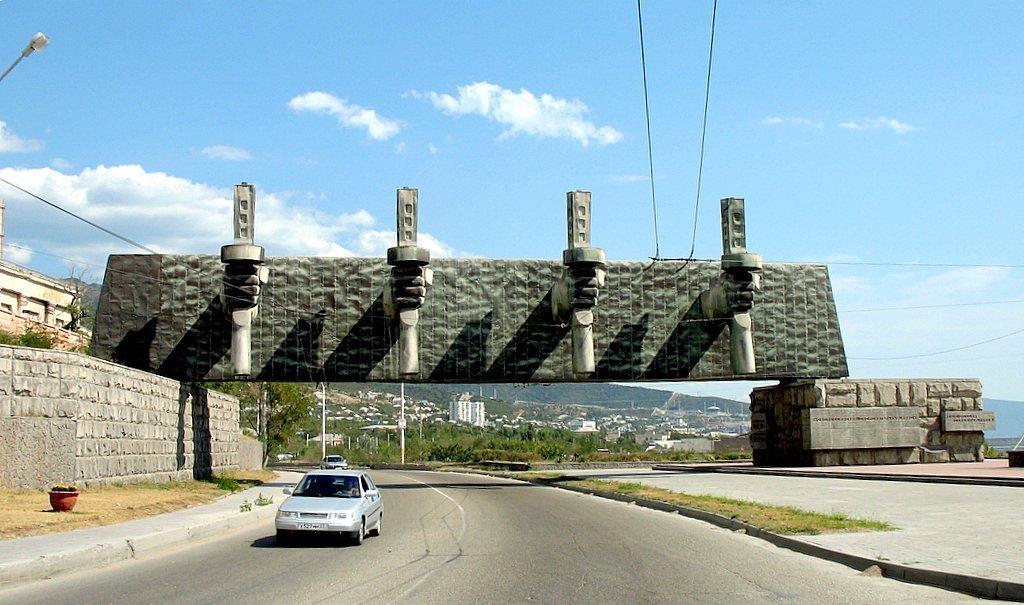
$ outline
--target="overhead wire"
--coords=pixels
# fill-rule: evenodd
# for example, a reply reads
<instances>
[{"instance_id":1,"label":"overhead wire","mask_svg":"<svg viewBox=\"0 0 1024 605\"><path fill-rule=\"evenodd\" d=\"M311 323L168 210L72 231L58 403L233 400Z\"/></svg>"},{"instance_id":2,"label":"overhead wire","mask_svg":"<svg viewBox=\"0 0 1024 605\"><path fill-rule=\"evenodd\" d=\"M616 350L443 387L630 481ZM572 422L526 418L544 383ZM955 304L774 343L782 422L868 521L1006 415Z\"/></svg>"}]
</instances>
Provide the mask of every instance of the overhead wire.
<instances>
[{"instance_id":1,"label":"overhead wire","mask_svg":"<svg viewBox=\"0 0 1024 605\"><path fill-rule=\"evenodd\" d=\"M1011 304L1024 303L1024 299L1019 300L989 301L966 303L955 303L928 305L902 306L894 307L887 307L860 309L843 309L841 313L861 313L918 310L980 306L1003 304Z\"/></svg>"},{"instance_id":2,"label":"overhead wire","mask_svg":"<svg viewBox=\"0 0 1024 605\"><path fill-rule=\"evenodd\" d=\"M53 208L85 223L135 247L145 251L151 254L158 254L158 252L87 219L55 204L44 198L21 187L0 176L0 181L36 199Z\"/></svg>"},{"instance_id":3,"label":"overhead wire","mask_svg":"<svg viewBox=\"0 0 1024 605\"><path fill-rule=\"evenodd\" d=\"M660 259L660 248L657 205L656 200L651 125L648 90L645 51L642 16L641 0L637 0L637 10L640 44L643 88L645 109L648 156L650 185L654 227L655 253L651 260Z\"/></svg>"},{"instance_id":4,"label":"overhead wire","mask_svg":"<svg viewBox=\"0 0 1024 605\"><path fill-rule=\"evenodd\" d=\"M839 309L840 314L849 314L902 311L981 306L1024 303L1024 299L1013 299L1009 300L983 301L964 303L952 303L928 305L914 305L856 309ZM108 266L37 250L14 243L4 242L4 248L14 248L65 261L77 266L88 267L116 275L132 276L135 280L141 283L162 283L162 279L140 274L115 269ZM263 301L267 303L270 307L290 313L302 313L308 310L274 303L272 296L264 295ZM977 264L973 265L932 263L926 267L999 267L1024 268L1024 265L991 265ZM873 266L887 266L915 268L925 266L917 263L867 263ZM698 320L683 320L687 323ZM666 260L686 260L684 259L662 259ZM709 259L705 262L715 262Z\"/></svg>"},{"instance_id":5,"label":"overhead wire","mask_svg":"<svg viewBox=\"0 0 1024 605\"><path fill-rule=\"evenodd\" d=\"M818 264L845 266L879 266L884 267L889 266L893 267L950 268L1024 268L1024 264L994 263L927 263L903 261L899 262L870 262L848 261L820 261L816 263L812 262L810 264ZM809 262L786 261L778 261L772 264L809 264Z\"/></svg>"},{"instance_id":6,"label":"overhead wire","mask_svg":"<svg viewBox=\"0 0 1024 605\"><path fill-rule=\"evenodd\" d=\"M923 358L936 356L964 350L1005 339L1018 334L1024 333L1024 328L1022 328L1005 334L967 345L962 346L929 353L909 355L905 356L881 357L847 357L851 360L866 361L886 361L903 360Z\"/></svg>"},{"instance_id":7,"label":"overhead wire","mask_svg":"<svg viewBox=\"0 0 1024 605\"><path fill-rule=\"evenodd\" d=\"M938 263L878 262L866 262L840 261L823 264L862 266L882 266L924 268L1024 268L1022 264L984 264ZM152 254L159 254L158 252L63 208L56 204L1 177L1 181L38 200L109 235ZM1007 338L1024 332L1024 328L1003 335L972 344L936 352L904 356L873 358L847 357L851 360L866 361L884 361L914 359L935 356L972 348ZM997 304L1011 304L1024 302L1024 300L1010 300L1006 301L988 301L969 303L955 303L945 304L846 310L842 313L886 312L895 311L975 306ZM98 265L77 259L73 259L50 253L35 251L30 248L11 243L4 243L5 247L21 249L67 261L79 265L98 267ZM272 296L263 295L260 304L266 304L270 308L296 314L308 313L308 309L303 309L275 303ZM114 269L107 266L105 270L114 274L131 275L133 279L163 284L162 279ZM652 258L657 261L682 260L689 262L697 259L672 259ZM684 323L701 323L708 320L699 319L683 320ZM791 262L778 264L799 264ZM715 262L709 258L706 262Z\"/></svg>"},{"instance_id":8,"label":"overhead wire","mask_svg":"<svg viewBox=\"0 0 1024 605\"><path fill-rule=\"evenodd\" d=\"M717 12L717 0L714 0L713 5L709 50L706 77L705 92L700 149L696 195L691 246L688 257L692 258L695 252L695 246L702 185L702 176L704 161L710 91L714 45L716 16Z\"/></svg>"},{"instance_id":9,"label":"overhead wire","mask_svg":"<svg viewBox=\"0 0 1024 605\"><path fill-rule=\"evenodd\" d=\"M637 0L637 9L645 112L649 170L655 245L655 255L649 258L653 261L683 260L688 261L694 260L701 194L703 169L705 154L711 78L713 61L717 10L717 0L713 1L710 38L706 75L697 178L693 225L690 250L686 258L678 259L660 257L660 242L653 155L653 140L651 126L651 118L643 25L641 0Z\"/></svg>"}]
</instances>

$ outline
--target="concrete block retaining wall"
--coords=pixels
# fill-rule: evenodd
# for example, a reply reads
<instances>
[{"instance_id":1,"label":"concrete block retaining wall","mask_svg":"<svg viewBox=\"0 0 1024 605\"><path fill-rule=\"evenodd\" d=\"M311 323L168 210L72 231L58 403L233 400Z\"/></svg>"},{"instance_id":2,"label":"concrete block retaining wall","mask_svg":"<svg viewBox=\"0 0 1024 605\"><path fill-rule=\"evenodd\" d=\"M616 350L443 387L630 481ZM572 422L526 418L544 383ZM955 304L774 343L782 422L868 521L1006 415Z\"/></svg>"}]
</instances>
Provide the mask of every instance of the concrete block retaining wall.
<instances>
[{"instance_id":1,"label":"concrete block retaining wall","mask_svg":"<svg viewBox=\"0 0 1024 605\"><path fill-rule=\"evenodd\" d=\"M984 434L981 430L968 432L943 430L941 419L943 412L981 411L983 407L981 382L973 379L873 379L853 380L818 379L757 388L751 393L751 410L755 426L758 420L763 421L763 432L751 435L752 442L760 442L754 449L754 464L765 466L809 466L870 465L933 462L970 462L984 460ZM846 408L864 409L893 408L914 408L917 412L917 444L898 447L861 447L845 449L807 449L806 410L813 408L837 409ZM863 437L869 443L871 435Z\"/></svg>"},{"instance_id":2,"label":"concrete block retaining wall","mask_svg":"<svg viewBox=\"0 0 1024 605\"><path fill-rule=\"evenodd\" d=\"M238 443L238 468L248 470L258 470L263 468L264 452L263 442L247 437L242 437Z\"/></svg>"},{"instance_id":3,"label":"concrete block retaining wall","mask_svg":"<svg viewBox=\"0 0 1024 605\"><path fill-rule=\"evenodd\" d=\"M0 345L0 487L38 489L57 483L73 482L81 486L150 480L159 481L204 478L238 466L238 401L233 397L75 353Z\"/></svg>"}]
</instances>

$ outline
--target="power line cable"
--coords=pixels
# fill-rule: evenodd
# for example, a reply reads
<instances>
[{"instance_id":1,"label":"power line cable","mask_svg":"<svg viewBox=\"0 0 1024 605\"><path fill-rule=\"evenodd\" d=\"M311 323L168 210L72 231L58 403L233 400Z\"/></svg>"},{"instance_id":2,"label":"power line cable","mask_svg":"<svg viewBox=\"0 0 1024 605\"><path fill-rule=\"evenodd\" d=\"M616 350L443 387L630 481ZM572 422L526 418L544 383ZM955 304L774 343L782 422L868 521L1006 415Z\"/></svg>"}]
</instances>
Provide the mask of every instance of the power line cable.
<instances>
[{"instance_id":1,"label":"power line cable","mask_svg":"<svg viewBox=\"0 0 1024 605\"><path fill-rule=\"evenodd\" d=\"M956 303L929 305L901 306L858 309L839 309L839 314L849 314L950 308L1024 303L1024 299L1014 300L984 301L965 303ZM78 266L89 267L100 272L108 271L114 274L125 275L130 275L140 282L147 282L161 284L161 279L135 273L112 269L105 265L100 265L79 259L75 259L47 252L40 251L14 243L5 242L3 247L30 251L36 254L62 260ZM263 300L269 307L291 313L302 314L306 310L274 303L272 296L265 296ZM914 263L901 264L895 263L890 263L894 266L904 266L915 267L920 265ZM1000 267L1005 265L970 265L981 267L995 266ZM958 267L964 265L935 265L939 266L951 266ZM685 259L661 259L665 260L687 260ZM696 321L688 319L687 323Z\"/></svg>"},{"instance_id":2,"label":"power line cable","mask_svg":"<svg viewBox=\"0 0 1024 605\"><path fill-rule=\"evenodd\" d=\"M1007 338L1022 333L1023 329L993 338L967 345L930 353L913 355L877 358L865 357L846 357L849 361L886 361L915 359L931 357L972 348ZM1012 300L1008 301L995 301L938 305L880 308L843 311L845 313L868 312L953 307L1022 303L1024 300ZM265 293L261 298L260 304L268 308L290 314L301 315L308 314L309 310L288 305L284 305L276 303L273 296L269 296ZM139 281L155 283L160 285L165 281L160 278L153 278L133 272L116 270L106 267L107 272L129 276ZM703 324L712 323L719 320L701 318L697 319L680 320L680 324ZM88 266L96 266L95 264L87 263L51 254L39 252L42 254ZM16 244L5 244L12 247L26 249ZM239 300L247 299L242 296Z\"/></svg>"},{"instance_id":3,"label":"power line cable","mask_svg":"<svg viewBox=\"0 0 1024 605\"><path fill-rule=\"evenodd\" d=\"M647 78L641 4L641 0L637 0L637 8L643 81L643 86L645 110L650 184L654 227L655 247L655 253L651 260L657 260L660 256L660 248L657 205L656 200L651 126Z\"/></svg>"},{"instance_id":4,"label":"power line cable","mask_svg":"<svg viewBox=\"0 0 1024 605\"><path fill-rule=\"evenodd\" d=\"M889 262L832 262L823 264L859 266L880 266L934 268L1024 268L1024 265L1010 264L972 264ZM949 304L843 310L842 313L861 313L960 307L1002 304L1012 304L1024 302L1024 300L1009 300L1007 301L988 301L969 303L953 303ZM42 202L123 241L153 254L159 253L79 216L1 177L1 181ZM109 268L77 259L73 259L50 253L38 251L14 243L4 243L5 247L20 249L66 261L78 265L108 270ZM308 310L283 305L275 304L271 296L264 296L262 302L271 308L290 313L303 313ZM134 275L136 279L162 284L162 279L113 270L113 272L128 275ZM691 257L684 259L666 259L656 258L653 260L695 261L716 262L712 259L693 259L691 250ZM807 264L786 261L778 264ZM652 194L653 192L653 163L652 165ZM689 320L698 323L704 320ZM638 13L641 4L638 0ZM905 359L901 358L883 358L885 359Z\"/></svg>"},{"instance_id":5,"label":"power line cable","mask_svg":"<svg viewBox=\"0 0 1024 605\"><path fill-rule=\"evenodd\" d=\"M49 206L108 234L135 247L143 250L152 254L159 254L158 252L104 227L97 224L37 195L17 185L0 176L0 181L40 201Z\"/></svg>"},{"instance_id":6,"label":"power line cable","mask_svg":"<svg viewBox=\"0 0 1024 605\"><path fill-rule=\"evenodd\" d=\"M1024 303L1024 299L1019 300L989 301L966 303L956 303L929 305L872 308L862 309L849 309L841 310L842 313L858 313L881 312L912 310L965 307L1004 304L1009 304Z\"/></svg>"},{"instance_id":7,"label":"power line cable","mask_svg":"<svg viewBox=\"0 0 1024 605\"><path fill-rule=\"evenodd\" d=\"M955 363L990 360L1017 358L1024 357L1024 353L1008 353L1010 354L977 356L971 357L962 357L944 360L949 363ZM901 365L911 366L915 360L903 360L907 363ZM852 358L858 361L868 361L864 359Z\"/></svg>"},{"instance_id":8,"label":"power line cable","mask_svg":"<svg viewBox=\"0 0 1024 605\"><path fill-rule=\"evenodd\" d=\"M713 7L707 69L702 126L698 172L696 197L691 244L688 258L692 259L695 252L695 247L702 183L702 175L704 160L710 90L715 29L717 10L717 0L714 0Z\"/></svg>"},{"instance_id":9,"label":"power line cable","mask_svg":"<svg viewBox=\"0 0 1024 605\"><path fill-rule=\"evenodd\" d=\"M926 268L1024 268L1024 264L1006 264L1008 263L995 264L975 263L977 264L963 263L935 263L905 262L862 262L852 261L846 262L820 261L811 263L794 261L779 261L772 264L819 264L845 266L917 267Z\"/></svg>"},{"instance_id":10,"label":"power line cable","mask_svg":"<svg viewBox=\"0 0 1024 605\"><path fill-rule=\"evenodd\" d=\"M987 344L1011 337L1024 332L1024 328L1012 332L971 344L944 350L929 353L904 356L884 357L848 357L849 360L868 361L886 361L915 359L936 356L968 349Z\"/></svg>"}]
</instances>

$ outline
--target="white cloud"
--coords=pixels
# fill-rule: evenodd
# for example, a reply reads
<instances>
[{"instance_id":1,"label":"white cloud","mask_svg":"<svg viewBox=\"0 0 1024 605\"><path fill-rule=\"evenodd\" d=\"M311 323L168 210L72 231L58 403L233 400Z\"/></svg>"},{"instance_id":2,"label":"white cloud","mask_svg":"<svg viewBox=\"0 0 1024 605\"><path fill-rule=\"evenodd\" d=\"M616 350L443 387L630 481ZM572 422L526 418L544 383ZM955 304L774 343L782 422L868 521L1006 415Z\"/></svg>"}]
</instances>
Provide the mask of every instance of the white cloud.
<instances>
[{"instance_id":1,"label":"white cloud","mask_svg":"<svg viewBox=\"0 0 1024 605\"><path fill-rule=\"evenodd\" d=\"M245 161L251 159L251 154L246 149L224 145L215 145L206 147L201 150L202 155L212 159L218 159L232 161Z\"/></svg>"},{"instance_id":2,"label":"white cloud","mask_svg":"<svg viewBox=\"0 0 1024 605\"><path fill-rule=\"evenodd\" d=\"M359 233L355 240L355 250L357 255L368 256L385 256L388 248L397 245L397 235L394 231L374 230L366 230ZM447 258L466 255L455 250L455 249L427 233L417 233L417 244L430 250L431 258Z\"/></svg>"},{"instance_id":3,"label":"white cloud","mask_svg":"<svg viewBox=\"0 0 1024 605\"><path fill-rule=\"evenodd\" d=\"M220 246L232 240L232 187L216 187L160 172L149 172L137 165L89 167L76 174L65 174L51 168L20 169L0 167L0 176L63 208L138 243L162 253L219 254ZM377 221L367 210L356 208L349 212L328 212L321 209L322 201L288 193L263 192L257 187L255 238L269 256L385 256L387 248L396 244L395 232L375 229ZM101 278L108 254L145 253L130 245L15 190L4 196L6 204L10 226L17 224L18 232L8 234L18 239L20 253L8 246L4 254L21 265L44 256L81 260L92 274ZM419 233L421 244L432 249L436 256L464 255L426 233Z\"/></svg>"},{"instance_id":4,"label":"white cloud","mask_svg":"<svg viewBox=\"0 0 1024 605\"><path fill-rule=\"evenodd\" d=\"M73 166L70 162L62 158L53 158L50 162L50 167L62 171L66 171L70 170Z\"/></svg>"},{"instance_id":5,"label":"white cloud","mask_svg":"<svg viewBox=\"0 0 1024 605\"><path fill-rule=\"evenodd\" d=\"M763 118L762 123L768 125L780 125L803 126L811 127L819 129L823 128L823 123L821 122L799 117L791 117L772 116Z\"/></svg>"},{"instance_id":6,"label":"white cloud","mask_svg":"<svg viewBox=\"0 0 1024 605\"><path fill-rule=\"evenodd\" d=\"M420 93L415 91L411 93L414 97L427 99L438 109L449 115L476 114L508 127L502 134L501 138L524 134L545 138L561 138L577 140L585 147L592 142L600 144L613 144L621 140L623 135L610 126L598 126L583 118L590 110L581 100L558 98L546 93L538 97L526 89L521 89L517 92L486 82L477 82L472 84L458 87L458 96L434 92Z\"/></svg>"},{"instance_id":7,"label":"white cloud","mask_svg":"<svg viewBox=\"0 0 1024 605\"><path fill-rule=\"evenodd\" d=\"M436 155L439 151L438 147L432 144L428 144L428 150L431 155Z\"/></svg>"},{"instance_id":8,"label":"white cloud","mask_svg":"<svg viewBox=\"0 0 1024 605\"><path fill-rule=\"evenodd\" d=\"M843 122L838 125L841 128L857 130L866 130L889 129L899 134L904 134L912 131L921 130L921 128L898 120L881 116L877 118L866 118L859 120Z\"/></svg>"},{"instance_id":9,"label":"white cloud","mask_svg":"<svg viewBox=\"0 0 1024 605\"><path fill-rule=\"evenodd\" d=\"M9 130L5 121L0 121L0 152L15 153L26 153L41 150L44 146L43 142L35 140L23 139L19 137Z\"/></svg>"},{"instance_id":10,"label":"white cloud","mask_svg":"<svg viewBox=\"0 0 1024 605\"><path fill-rule=\"evenodd\" d=\"M27 265L32 259L34 252L31 247L12 242L5 242L3 250L3 258L19 265Z\"/></svg>"},{"instance_id":11,"label":"white cloud","mask_svg":"<svg viewBox=\"0 0 1024 605\"><path fill-rule=\"evenodd\" d=\"M314 91L292 98L288 103L289 108L297 112L309 112L333 115L343 127L354 128L364 128L372 139L380 141L386 140L399 133L402 127L402 122L381 116L375 110L364 108L358 105L350 104L345 100L323 92Z\"/></svg>"},{"instance_id":12,"label":"white cloud","mask_svg":"<svg viewBox=\"0 0 1024 605\"><path fill-rule=\"evenodd\" d=\"M465 255L458 252L453 248L428 233L422 233L417 235L418 244L430 250L432 258L463 256Z\"/></svg>"}]
</instances>

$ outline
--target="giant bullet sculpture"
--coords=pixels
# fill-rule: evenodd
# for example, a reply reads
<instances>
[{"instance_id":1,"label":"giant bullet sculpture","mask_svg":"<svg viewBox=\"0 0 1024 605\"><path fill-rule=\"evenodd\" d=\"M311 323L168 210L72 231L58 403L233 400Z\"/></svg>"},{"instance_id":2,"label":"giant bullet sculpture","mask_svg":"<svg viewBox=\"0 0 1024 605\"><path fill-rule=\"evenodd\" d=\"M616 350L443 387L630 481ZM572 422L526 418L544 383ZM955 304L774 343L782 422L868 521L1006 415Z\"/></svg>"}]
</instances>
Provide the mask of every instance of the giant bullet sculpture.
<instances>
[{"instance_id":1,"label":"giant bullet sculpture","mask_svg":"<svg viewBox=\"0 0 1024 605\"><path fill-rule=\"evenodd\" d=\"M721 258L721 273L701 295L701 301L706 317L710 319L729 319L730 333L730 359L732 371L739 375L756 373L756 367L750 310L754 302L754 294L760 287L760 275L763 268L762 256L747 252L746 244L744 199L736 198L721 199L723 254Z\"/></svg>"},{"instance_id":2,"label":"giant bullet sculpture","mask_svg":"<svg viewBox=\"0 0 1024 605\"><path fill-rule=\"evenodd\" d=\"M389 288L385 288L385 306L390 319L398 324L399 372L404 378L419 375L419 358L418 335L419 310L425 300L426 288L432 283L432 271L429 267L430 258L429 249L417 246L418 214L418 189L402 188L397 191L397 246L387 249L387 262L392 268Z\"/></svg>"},{"instance_id":3,"label":"giant bullet sculpture","mask_svg":"<svg viewBox=\"0 0 1024 605\"><path fill-rule=\"evenodd\" d=\"M251 373L251 331L253 320L258 313L262 286L268 281L268 269L265 265L264 248L254 244L255 189L253 185L244 182L234 187L234 243L221 247L221 261L224 266L224 273L221 303L231 323L231 344L230 353L234 376L238 378L247 378Z\"/></svg>"},{"instance_id":4,"label":"giant bullet sculpture","mask_svg":"<svg viewBox=\"0 0 1024 605\"><path fill-rule=\"evenodd\" d=\"M593 308L597 302L599 291L605 282L605 259L604 250L590 246L591 216L591 193L582 191L567 192L568 247L562 253L564 270L562 279L555 285L552 295L552 311L557 322L571 325L573 373L581 378L591 374L595 371L594 336L594 315Z\"/></svg>"}]
</instances>

